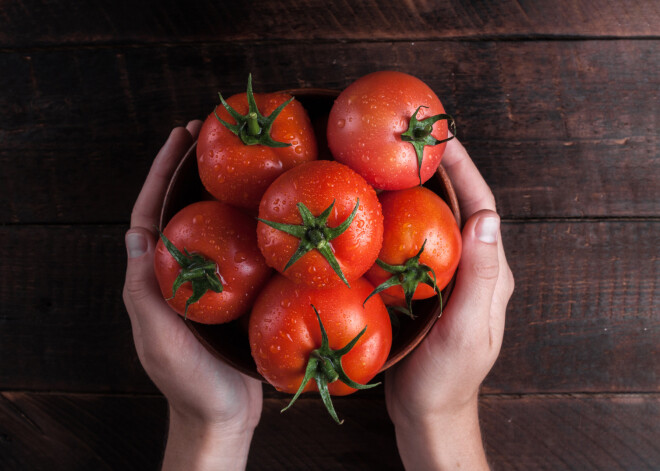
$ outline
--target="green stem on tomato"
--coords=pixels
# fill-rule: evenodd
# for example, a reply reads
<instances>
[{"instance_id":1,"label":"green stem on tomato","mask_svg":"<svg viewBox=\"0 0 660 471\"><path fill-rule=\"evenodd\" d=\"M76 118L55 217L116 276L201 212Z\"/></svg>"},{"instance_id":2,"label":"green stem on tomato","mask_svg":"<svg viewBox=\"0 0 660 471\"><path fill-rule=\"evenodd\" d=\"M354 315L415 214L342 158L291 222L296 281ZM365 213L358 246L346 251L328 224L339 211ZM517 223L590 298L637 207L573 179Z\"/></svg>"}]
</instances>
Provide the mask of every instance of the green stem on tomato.
<instances>
[{"instance_id":1,"label":"green stem on tomato","mask_svg":"<svg viewBox=\"0 0 660 471\"><path fill-rule=\"evenodd\" d=\"M261 129L258 122L258 116L255 112L251 112L246 116L248 117L247 121L248 131L251 136L257 136L261 133Z\"/></svg>"},{"instance_id":2,"label":"green stem on tomato","mask_svg":"<svg viewBox=\"0 0 660 471\"><path fill-rule=\"evenodd\" d=\"M418 164L418 174L420 185L422 184L421 171L423 156L423 151L425 146L434 146L450 140L454 138L456 133L456 127L454 119L449 114L440 114L418 121L416 116L421 108L429 108L425 106L419 106L410 118L408 130L401 134L401 139L412 144L416 153ZM442 140L435 139L431 134L434 123L445 118L448 122L448 127L452 134L450 137Z\"/></svg>"},{"instance_id":3,"label":"green stem on tomato","mask_svg":"<svg viewBox=\"0 0 660 471\"><path fill-rule=\"evenodd\" d=\"M355 389L368 389L379 385L379 383L365 385L355 382L348 377L343 368L341 358L352 349L366 331L366 326L345 346L338 350L332 350L329 345L328 336L316 307L311 305L318 320L322 336L321 346L310 353L304 377L299 388L287 406L280 411L283 412L290 408L298 398L310 380L314 378L324 404L333 419L339 424L344 422L338 418L327 386L337 380Z\"/></svg>"},{"instance_id":4,"label":"green stem on tomato","mask_svg":"<svg viewBox=\"0 0 660 471\"><path fill-rule=\"evenodd\" d=\"M181 269L172 286L172 296L168 299L173 299L181 286L187 282L191 283L193 294L187 299L184 312L184 318L187 318L187 311L190 305L200 300L203 295L210 290L214 292L219 293L223 291L223 286L218 276L216 263L206 259L201 254L191 254L184 248L185 254L178 250L176 246L158 229L160 237L166 248L179 265Z\"/></svg>"},{"instance_id":5,"label":"green stem on tomato","mask_svg":"<svg viewBox=\"0 0 660 471\"><path fill-rule=\"evenodd\" d=\"M314 216L308 208L300 201L297 206L303 222L299 225L281 223L258 218L258 220L269 226L282 231L299 239L299 244L296 250L287 263L282 271L286 270L308 252L315 249L323 256L340 279L350 288L349 283L345 277L329 243L348 229L356 215L359 205L359 198L358 198L352 212L344 222L333 228L327 226L327 221L334 205L335 201L318 216Z\"/></svg>"},{"instance_id":6,"label":"green stem on tomato","mask_svg":"<svg viewBox=\"0 0 660 471\"><path fill-rule=\"evenodd\" d=\"M268 116L264 116L260 113L256 104L252 87L251 73L248 78L247 94L248 112L246 115L242 115L235 110L226 102L221 93L218 93L221 103L227 111L236 122L236 124L231 124L220 118L214 109L214 113L217 120L233 133L238 136L245 145L262 145L270 147L287 147L292 145L289 143L285 143L274 140L271 135L271 129L274 121L281 112L294 98L293 96L288 100L280 105Z\"/></svg>"},{"instance_id":7,"label":"green stem on tomato","mask_svg":"<svg viewBox=\"0 0 660 471\"><path fill-rule=\"evenodd\" d=\"M412 298L420 282L431 286L438 295L440 304L442 307L442 296L440 291L437 286L435 271L430 267L424 264L419 263L420 257L424 250L427 240L425 240L417 254L409 259L402 265L390 265L380 260L376 260L376 264L386 271L394 275L374 289L365 300L363 304L373 296L385 290L394 286L401 286L404 292L404 296L407 307L407 313L411 318L415 318L412 312ZM432 273L432 277L428 274Z\"/></svg>"}]
</instances>

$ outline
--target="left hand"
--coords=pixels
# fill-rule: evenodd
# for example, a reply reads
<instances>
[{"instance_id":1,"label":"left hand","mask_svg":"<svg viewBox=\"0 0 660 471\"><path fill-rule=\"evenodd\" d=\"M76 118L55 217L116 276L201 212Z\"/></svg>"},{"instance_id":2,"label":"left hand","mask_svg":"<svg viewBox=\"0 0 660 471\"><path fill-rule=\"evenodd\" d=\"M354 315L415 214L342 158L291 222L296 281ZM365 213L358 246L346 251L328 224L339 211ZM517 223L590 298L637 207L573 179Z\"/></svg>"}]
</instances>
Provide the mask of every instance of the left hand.
<instances>
[{"instance_id":1,"label":"left hand","mask_svg":"<svg viewBox=\"0 0 660 471\"><path fill-rule=\"evenodd\" d=\"M190 147L199 132L201 121L192 121L185 127L174 128L155 160L133 209L130 228L125 236L128 258L123 297L131 322L135 345L140 360L148 375L167 398L170 409L170 441L173 435L173 426L192 432L191 441L202 435L235 438L249 447L249 442L260 417L262 408L262 391L260 381L246 376L214 357L195 337L178 314L170 308L160 291L154 272L154 254L157 238L154 227L158 224L161 205L169 181L180 159ZM218 450L222 447L215 443ZM233 451L238 452L238 446Z\"/></svg>"}]
</instances>

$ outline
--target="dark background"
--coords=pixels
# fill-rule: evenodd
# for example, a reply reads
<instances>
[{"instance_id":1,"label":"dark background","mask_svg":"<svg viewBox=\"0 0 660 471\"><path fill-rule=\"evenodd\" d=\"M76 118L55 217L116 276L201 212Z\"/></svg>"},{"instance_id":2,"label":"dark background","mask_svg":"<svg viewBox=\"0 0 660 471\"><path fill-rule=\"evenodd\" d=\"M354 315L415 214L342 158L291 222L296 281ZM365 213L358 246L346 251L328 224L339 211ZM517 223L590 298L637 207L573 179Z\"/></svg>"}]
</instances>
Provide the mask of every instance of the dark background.
<instances>
[{"instance_id":1,"label":"dark background","mask_svg":"<svg viewBox=\"0 0 660 471\"><path fill-rule=\"evenodd\" d=\"M417 76L431 85L458 123L459 136L494 191L502 218L504 243L518 285L509 307L502 354L482 389L481 415L487 452L495 470L660 470L660 261L660 158L659 149L660 5L656 0L461 1L323 1L319 0L155 2L74 2L0 0L0 467L4 470L156 470L159 466L166 430L166 403L144 373L135 355L128 318L121 299L125 260L123 240L132 207L151 162L173 126L207 115L222 94L244 91L247 74L252 71L256 92L299 87L343 88L358 77L379 69L401 70ZM382 388L335 400L345 425L335 426L315 398L304 398L283 416L278 412L287 400L266 386L264 415L255 436L247 469L401 469L392 428L385 410Z\"/></svg>"}]
</instances>

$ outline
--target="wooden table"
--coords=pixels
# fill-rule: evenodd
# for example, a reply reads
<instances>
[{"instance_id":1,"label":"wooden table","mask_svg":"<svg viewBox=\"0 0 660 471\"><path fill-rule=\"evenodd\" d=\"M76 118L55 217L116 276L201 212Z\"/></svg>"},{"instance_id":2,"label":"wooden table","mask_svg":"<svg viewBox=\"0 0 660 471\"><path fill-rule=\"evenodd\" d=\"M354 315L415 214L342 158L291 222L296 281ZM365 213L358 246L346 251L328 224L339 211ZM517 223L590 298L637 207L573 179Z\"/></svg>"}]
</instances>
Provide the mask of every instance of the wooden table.
<instances>
[{"instance_id":1,"label":"wooden table","mask_svg":"<svg viewBox=\"0 0 660 471\"><path fill-rule=\"evenodd\" d=\"M129 322L121 298L125 261L123 237L133 204L153 157L173 126L208 115L220 89L226 94L242 91L249 71L259 92L296 87L342 88L367 72L383 69L404 70L428 82L457 120L460 137L494 191L503 221L503 236L517 286L509 308L502 355L482 387L481 406L484 440L494 470L660 470L660 239L660 154L659 150L660 4L655 0L402 2L297 0L265 2L68 2L1 0L0 5L0 297L0 465L3 470L146 470L158 468L166 429L166 402L144 373L134 351ZM253 443L248 469L401 469L392 429L385 409L382 388L335 400L346 424L333 425L316 398L304 398L283 416L278 412L287 399L266 386L264 412Z\"/></svg>"}]
</instances>

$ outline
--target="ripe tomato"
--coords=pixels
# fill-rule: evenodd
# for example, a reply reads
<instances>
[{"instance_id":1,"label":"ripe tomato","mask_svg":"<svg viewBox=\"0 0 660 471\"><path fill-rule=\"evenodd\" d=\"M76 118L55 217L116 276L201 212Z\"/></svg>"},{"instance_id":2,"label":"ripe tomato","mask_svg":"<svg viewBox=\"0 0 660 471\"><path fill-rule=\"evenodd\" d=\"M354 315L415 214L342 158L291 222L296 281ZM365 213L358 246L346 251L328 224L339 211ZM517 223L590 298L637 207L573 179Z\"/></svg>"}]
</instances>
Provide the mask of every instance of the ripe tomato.
<instances>
[{"instance_id":1,"label":"ripe tomato","mask_svg":"<svg viewBox=\"0 0 660 471\"><path fill-rule=\"evenodd\" d=\"M215 198L233 205L256 210L262 195L274 179L287 170L301 163L317 159L317 144L310 118L300 102L293 100L278 113L273 113L293 97L285 93L252 94L251 78L248 83L248 92L232 96L225 101L234 110L231 115L222 103L207 117L200 131L197 144L198 169L203 185ZM254 120L248 117L251 112L256 112ZM222 123L219 119L225 121L230 127Z\"/></svg>"},{"instance_id":2,"label":"ripe tomato","mask_svg":"<svg viewBox=\"0 0 660 471\"><path fill-rule=\"evenodd\" d=\"M351 289L341 284L329 289L318 289L296 284L281 275L276 275L266 285L254 304L249 323L249 337L252 354L260 374L279 391L296 394L291 403L303 392L319 390L330 413L338 421L328 395L345 395L355 392L355 388L345 383L341 374L338 381L336 374L341 368L347 378L361 388L376 375L388 357L392 340L392 334L388 311L378 295L363 303L373 287L366 279L360 278L354 281ZM341 350L359 336L357 342L337 360L331 350ZM327 341L326 352L322 352L323 337L320 323L325 327Z\"/></svg>"},{"instance_id":3,"label":"ripe tomato","mask_svg":"<svg viewBox=\"0 0 660 471\"><path fill-rule=\"evenodd\" d=\"M155 272L163 295L175 311L191 320L207 324L224 323L237 318L249 309L260 288L269 276L270 270L256 244L256 221L227 204L215 201L204 201L191 204L176 214L167 225L155 251Z\"/></svg>"},{"instance_id":4,"label":"ripe tomato","mask_svg":"<svg viewBox=\"0 0 660 471\"><path fill-rule=\"evenodd\" d=\"M402 189L422 184L434 174L443 155L448 137L448 122L453 129L453 119L446 114L442 104L434 92L422 81L407 74L391 71L381 71L364 76L349 85L337 98L330 112L327 130L328 145L335 159L351 167L366 179L375 188L390 190Z\"/></svg>"},{"instance_id":5,"label":"ripe tomato","mask_svg":"<svg viewBox=\"0 0 660 471\"><path fill-rule=\"evenodd\" d=\"M319 160L302 164L288 171L275 180L263 196L259 209L258 244L268 264L294 281L320 288L332 287L343 282L348 285L354 280L362 276L376 260L382 241L382 212L376 193L359 175L344 165L333 161Z\"/></svg>"},{"instance_id":6,"label":"ripe tomato","mask_svg":"<svg viewBox=\"0 0 660 471\"><path fill-rule=\"evenodd\" d=\"M453 214L447 204L434 192L424 187L417 186L409 189L380 193L379 198L382 204L384 219L384 232L383 243L377 263L372 266L365 276L377 287L391 279L392 286L382 291L386 302L400 305L402 300L406 301L410 310L410 300L431 297L445 287L454 275L460 259L462 247L461 233ZM407 266L406 270L387 271L380 266L381 262L394 267L403 267ZM433 285L433 280L437 287L437 292ZM394 284L402 281L402 285Z\"/></svg>"}]
</instances>

